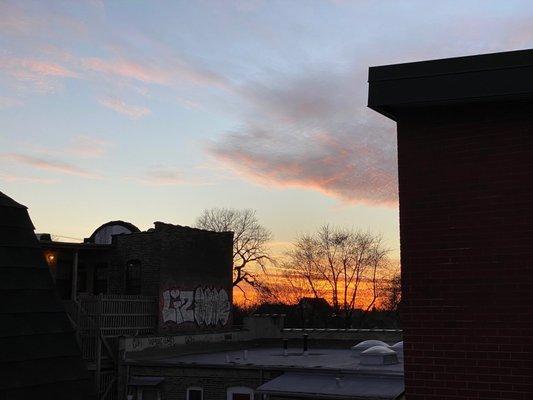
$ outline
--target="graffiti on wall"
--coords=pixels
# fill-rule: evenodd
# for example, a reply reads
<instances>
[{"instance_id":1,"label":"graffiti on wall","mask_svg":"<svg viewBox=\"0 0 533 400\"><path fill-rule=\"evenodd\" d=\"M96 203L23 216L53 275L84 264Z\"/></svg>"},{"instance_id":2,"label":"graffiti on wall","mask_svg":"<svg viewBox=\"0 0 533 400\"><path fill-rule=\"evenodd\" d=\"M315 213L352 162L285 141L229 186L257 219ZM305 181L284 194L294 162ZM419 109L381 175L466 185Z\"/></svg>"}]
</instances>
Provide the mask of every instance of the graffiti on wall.
<instances>
[{"instance_id":1,"label":"graffiti on wall","mask_svg":"<svg viewBox=\"0 0 533 400\"><path fill-rule=\"evenodd\" d=\"M211 326L226 325L230 316L231 306L228 294L225 289L220 289L205 287L199 287L194 290L183 290L176 288L167 289L162 292L162 302L161 317L163 323L173 322L179 325L185 323L195 323L199 325Z\"/></svg>"}]
</instances>

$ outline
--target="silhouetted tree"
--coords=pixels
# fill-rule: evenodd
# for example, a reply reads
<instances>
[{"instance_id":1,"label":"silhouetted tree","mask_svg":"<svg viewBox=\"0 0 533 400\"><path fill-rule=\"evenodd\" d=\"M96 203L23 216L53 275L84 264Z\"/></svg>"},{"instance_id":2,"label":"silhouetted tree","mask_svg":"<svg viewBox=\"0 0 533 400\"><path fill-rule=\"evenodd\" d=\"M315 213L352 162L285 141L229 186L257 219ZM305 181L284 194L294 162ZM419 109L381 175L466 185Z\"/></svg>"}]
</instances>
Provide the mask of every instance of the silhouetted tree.
<instances>
[{"instance_id":1,"label":"silhouetted tree","mask_svg":"<svg viewBox=\"0 0 533 400\"><path fill-rule=\"evenodd\" d=\"M268 243L271 239L271 232L259 223L255 211L250 209L213 208L204 210L195 223L198 228L210 230L219 232L230 231L234 232L233 247L233 286L239 288L245 295L245 292L241 285L245 283L257 289L261 289L261 283L258 277L258 268L264 271L265 265L273 260L269 253Z\"/></svg>"},{"instance_id":2,"label":"silhouetted tree","mask_svg":"<svg viewBox=\"0 0 533 400\"><path fill-rule=\"evenodd\" d=\"M397 312L401 299L401 274L396 272L387 282L384 288L383 293L383 299L381 307L384 311L393 312Z\"/></svg>"},{"instance_id":3,"label":"silhouetted tree","mask_svg":"<svg viewBox=\"0 0 533 400\"><path fill-rule=\"evenodd\" d=\"M284 266L290 272L287 277L293 276L306 283L308 292L312 293L315 298L326 297L331 301L334 313L342 317L347 328L350 324L356 305L364 296L366 303L366 311L374 308L381 291L381 280L382 272L388 267L387 258L388 250L384 248L380 236L365 232L336 228L325 225L320 228L317 233L303 235L297 238L292 249L287 254L288 260Z\"/></svg>"}]
</instances>

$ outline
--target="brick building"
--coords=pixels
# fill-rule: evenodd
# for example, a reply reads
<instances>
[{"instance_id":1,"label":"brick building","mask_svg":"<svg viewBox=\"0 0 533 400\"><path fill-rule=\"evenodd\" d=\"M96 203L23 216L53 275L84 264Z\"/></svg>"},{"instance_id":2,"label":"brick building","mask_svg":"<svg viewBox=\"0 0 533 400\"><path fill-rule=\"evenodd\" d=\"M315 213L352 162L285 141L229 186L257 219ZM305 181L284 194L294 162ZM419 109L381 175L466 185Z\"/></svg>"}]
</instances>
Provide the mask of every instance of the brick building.
<instances>
[{"instance_id":1,"label":"brick building","mask_svg":"<svg viewBox=\"0 0 533 400\"><path fill-rule=\"evenodd\" d=\"M159 331L227 328L231 327L232 281L232 243L233 237L231 232L215 232L157 222L154 228L144 232L139 231L134 225L121 221L112 221L101 226L83 243L52 242L42 235L40 243L56 282L57 288L63 299L87 298L93 295L139 295L158 299Z\"/></svg>"},{"instance_id":2,"label":"brick building","mask_svg":"<svg viewBox=\"0 0 533 400\"><path fill-rule=\"evenodd\" d=\"M423 399L533 399L533 223L533 179L533 50L502 53L369 68L369 106L397 122L398 144L401 254L403 293L402 319L404 328L406 397L410 400Z\"/></svg>"},{"instance_id":3,"label":"brick building","mask_svg":"<svg viewBox=\"0 0 533 400\"><path fill-rule=\"evenodd\" d=\"M95 383L98 398L110 400L117 398L118 338L146 335L227 331L232 329L232 256L233 234L229 232L215 232L156 222L154 228L142 232L131 224L121 221L111 221L101 226L81 244L50 241L50 235L41 234L39 243L55 282L56 287L78 336L85 361Z\"/></svg>"}]
</instances>

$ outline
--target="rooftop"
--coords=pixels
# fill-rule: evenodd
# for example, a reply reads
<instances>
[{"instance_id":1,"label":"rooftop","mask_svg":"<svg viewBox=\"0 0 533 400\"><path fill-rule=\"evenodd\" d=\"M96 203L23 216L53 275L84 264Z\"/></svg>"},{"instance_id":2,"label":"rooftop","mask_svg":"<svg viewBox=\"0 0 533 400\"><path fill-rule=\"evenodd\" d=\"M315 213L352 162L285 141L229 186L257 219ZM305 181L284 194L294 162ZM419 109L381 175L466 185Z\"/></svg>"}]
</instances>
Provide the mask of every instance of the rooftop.
<instances>
[{"instance_id":1,"label":"rooftop","mask_svg":"<svg viewBox=\"0 0 533 400\"><path fill-rule=\"evenodd\" d=\"M324 374L316 374L293 372L289 372L282 375L264 384L257 388L256 393L274 396L292 396L317 398L324 397L329 399L334 398L365 399L398 399L404 391L403 377L363 376L352 376Z\"/></svg>"},{"instance_id":2,"label":"rooftop","mask_svg":"<svg viewBox=\"0 0 533 400\"><path fill-rule=\"evenodd\" d=\"M466 102L486 102L531 99L533 95L533 82L530 78L533 71L533 50L516 51L434 60L372 67L369 70L369 91L368 106L383 115L396 120L399 112L409 107L458 104Z\"/></svg>"},{"instance_id":3,"label":"rooftop","mask_svg":"<svg viewBox=\"0 0 533 400\"><path fill-rule=\"evenodd\" d=\"M397 354L399 362L395 364L363 365L361 352L353 349L311 348L305 355L301 348L289 348L285 351L279 347L243 348L236 350L217 351L171 356L153 356L140 359L127 359L133 364L175 367L230 369L264 369L277 371L281 374L264 383L256 389L256 393L277 396L304 398L309 397L313 398L374 400L378 399L389 400L399 399L404 390L403 352L395 353L385 344L387 350L393 354ZM376 341L366 341L369 346ZM376 349L372 346L369 350Z\"/></svg>"},{"instance_id":4,"label":"rooftop","mask_svg":"<svg viewBox=\"0 0 533 400\"><path fill-rule=\"evenodd\" d=\"M281 348L267 347L269 348L255 348L225 351L220 351L197 354L180 355L168 357L163 356L129 360L135 362L174 365L184 365L223 368L248 368L252 367L291 370L319 369L325 371L340 371L355 372L385 375L394 375L403 376L403 358L398 364L374 366L360 365L360 357L354 357L351 349L334 349L322 348L310 349L307 355L303 355L301 348L289 348L286 356Z\"/></svg>"}]
</instances>

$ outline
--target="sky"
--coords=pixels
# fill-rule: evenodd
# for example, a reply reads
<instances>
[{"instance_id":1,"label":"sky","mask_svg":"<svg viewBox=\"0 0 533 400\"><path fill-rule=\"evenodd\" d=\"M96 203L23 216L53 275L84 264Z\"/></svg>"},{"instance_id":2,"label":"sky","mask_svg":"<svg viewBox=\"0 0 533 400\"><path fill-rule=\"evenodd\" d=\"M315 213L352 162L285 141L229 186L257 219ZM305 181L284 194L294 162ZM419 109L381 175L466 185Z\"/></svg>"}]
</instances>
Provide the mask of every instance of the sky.
<instances>
[{"instance_id":1,"label":"sky","mask_svg":"<svg viewBox=\"0 0 533 400\"><path fill-rule=\"evenodd\" d=\"M235 1L0 1L0 190L28 207L36 230L72 240L88 237L97 226L110 220L124 219L146 230L157 220L191 226L203 209L214 207L254 208L260 221L273 232L273 248L282 249L299 234L312 232L325 223L379 233L394 257L399 254L395 124L366 107L368 66L528 48L533 46L533 1L411 1L407 0Z\"/></svg>"}]
</instances>

